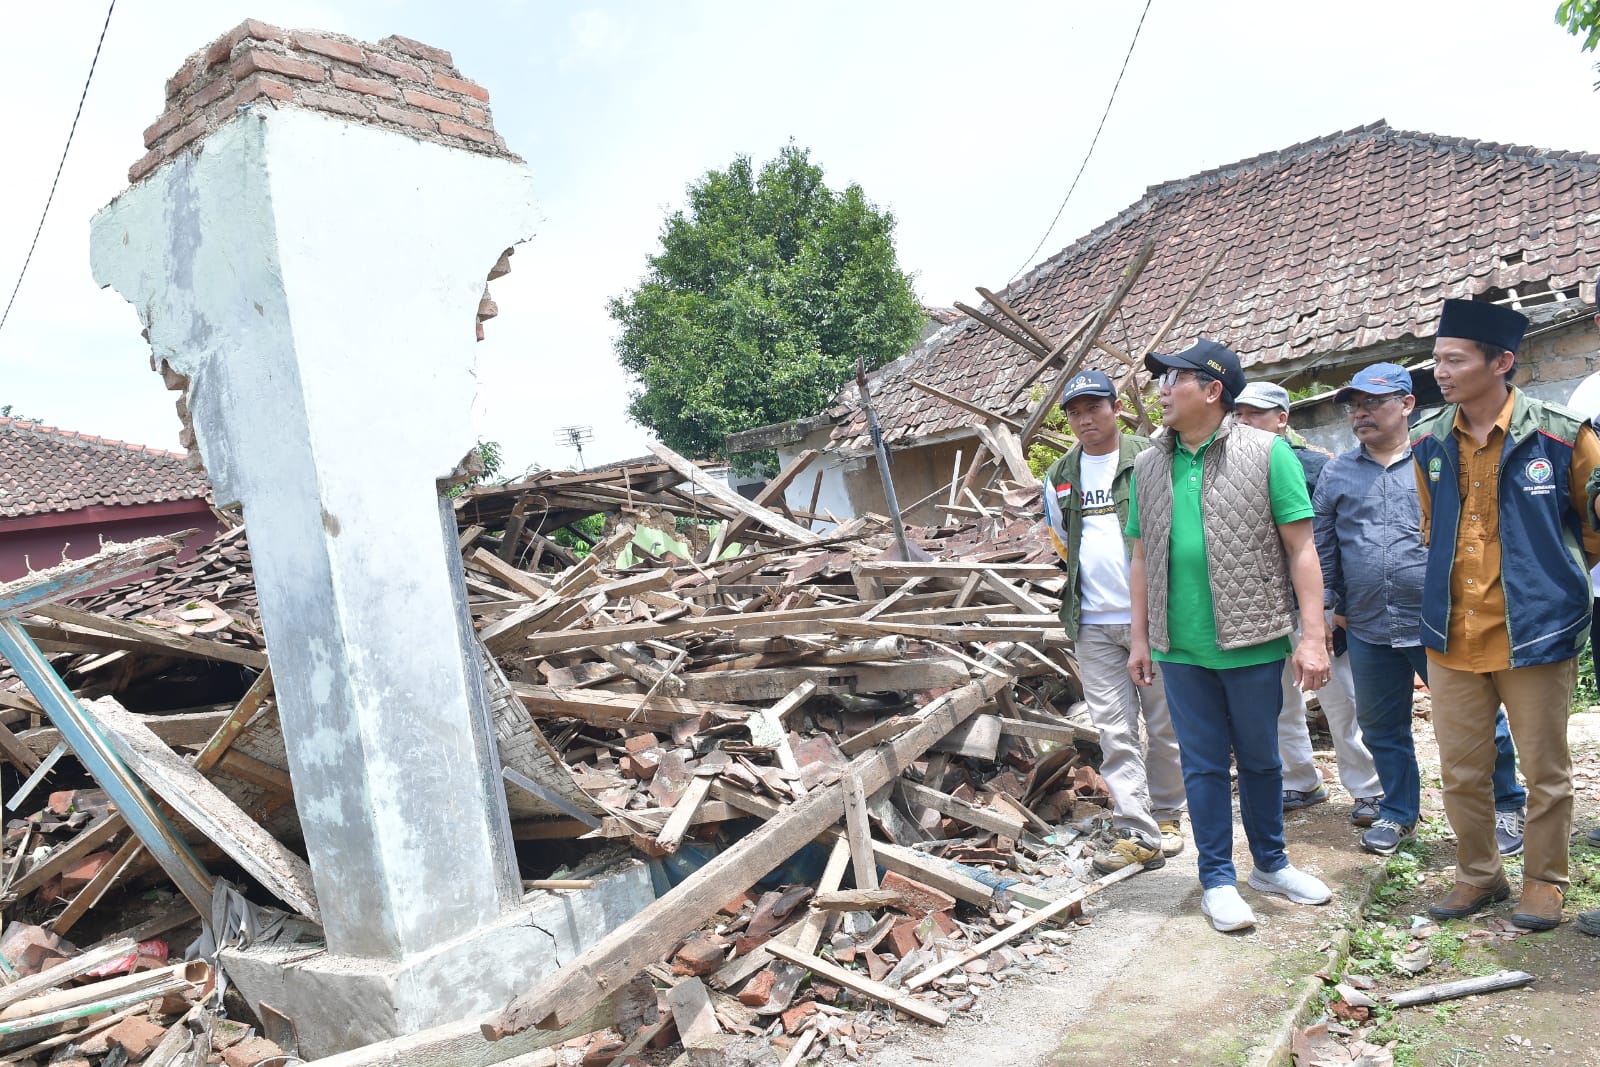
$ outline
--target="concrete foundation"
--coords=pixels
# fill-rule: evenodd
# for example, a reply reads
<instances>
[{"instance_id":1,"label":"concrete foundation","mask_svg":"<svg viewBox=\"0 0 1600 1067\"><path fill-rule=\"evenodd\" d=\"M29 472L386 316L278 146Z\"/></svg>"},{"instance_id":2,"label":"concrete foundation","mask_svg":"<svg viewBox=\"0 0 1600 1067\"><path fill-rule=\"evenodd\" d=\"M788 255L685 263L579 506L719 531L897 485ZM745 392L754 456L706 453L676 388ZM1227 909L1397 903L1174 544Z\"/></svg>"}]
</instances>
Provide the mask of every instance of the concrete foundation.
<instances>
[{"instance_id":1,"label":"concrete foundation","mask_svg":"<svg viewBox=\"0 0 1600 1067\"><path fill-rule=\"evenodd\" d=\"M300 1056L313 1059L453 1020L496 1011L654 900L649 866L632 859L599 877L591 890L534 893L521 909L466 937L397 963L356 959L306 947L225 949L220 956L224 972L258 1012L263 1002L292 1019L301 1037Z\"/></svg>"}]
</instances>

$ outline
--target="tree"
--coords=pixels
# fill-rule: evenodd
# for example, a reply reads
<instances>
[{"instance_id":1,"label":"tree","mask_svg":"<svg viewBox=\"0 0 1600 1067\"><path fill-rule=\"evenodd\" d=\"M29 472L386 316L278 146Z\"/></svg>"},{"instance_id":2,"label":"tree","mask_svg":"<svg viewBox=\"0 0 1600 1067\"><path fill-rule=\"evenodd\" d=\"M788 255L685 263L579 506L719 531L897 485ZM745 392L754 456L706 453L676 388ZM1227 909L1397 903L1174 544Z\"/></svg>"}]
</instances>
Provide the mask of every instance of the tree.
<instances>
[{"instance_id":1,"label":"tree","mask_svg":"<svg viewBox=\"0 0 1600 1067\"><path fill-rule=\"evenodd\" d=\"M663 226L660 251L648 259L648 270L638 288L609 302L610 315L622 328L615 345L620 363L639 383L630 396L629 416L675 450L697 457L722 456L727 434L819 413L855 371L858 352L873 370L909 349L926 322L907 275L898 268L892 241L893 215L870 204L857 184L836 193L824 184L822 169L792 142L756 173L749 156L738 156L725 171L710 171L688 188L688 209L673 211Z\"/></svg>"},{"instance_id":2,"label":"tree","mask_svg":"<svg viewBox=\"0 0 1600 1067\"><path fill-rule=\"evenodd\" d=\"M1572 35L1585 37L1582 47L1583 51L1593 51L1600 43L1600 0L1564 0L1559 5L1556 12L1555 21Z\"/></svg>"}]
</instances>

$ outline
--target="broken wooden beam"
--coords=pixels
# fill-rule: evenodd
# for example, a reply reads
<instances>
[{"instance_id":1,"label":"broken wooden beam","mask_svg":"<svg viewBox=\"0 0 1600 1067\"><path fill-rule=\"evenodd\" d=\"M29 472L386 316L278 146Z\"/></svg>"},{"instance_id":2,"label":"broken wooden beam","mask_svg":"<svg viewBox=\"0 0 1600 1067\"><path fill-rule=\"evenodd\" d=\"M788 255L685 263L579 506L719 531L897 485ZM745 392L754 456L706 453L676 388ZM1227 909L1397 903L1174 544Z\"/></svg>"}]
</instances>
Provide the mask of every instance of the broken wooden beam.
<instances>
[{"instance_id":1,"label":"broken wooden beam","mask_svg":"<svg viewBox=\"0 0 1600 1067\"><path fill-rule=\"evenodd\" d=\"M844 968L811 955L803 954L781 942L769 942L768 948L773 955L807 969L826 980L864 994L891 1006L901 1012L936 1026L945 1026L949 1017L947 1012L907 994L901 993L860 973Z\"/></svg>"}]
</instances>

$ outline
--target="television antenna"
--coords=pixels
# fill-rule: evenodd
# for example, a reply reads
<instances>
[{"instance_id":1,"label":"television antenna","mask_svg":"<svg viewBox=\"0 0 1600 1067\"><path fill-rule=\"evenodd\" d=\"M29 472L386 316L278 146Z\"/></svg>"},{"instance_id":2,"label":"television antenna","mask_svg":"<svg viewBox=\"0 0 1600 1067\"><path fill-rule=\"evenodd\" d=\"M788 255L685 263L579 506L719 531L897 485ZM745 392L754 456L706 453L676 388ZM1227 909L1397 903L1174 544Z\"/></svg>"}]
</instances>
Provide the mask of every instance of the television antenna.
<instances>
[{"instance_id":1,"label":"television antenna","mask_svg":"<svg viewBox=\"0 0 1600 1067\"><path fill-rule=\"evenodd\" d=\"M593 440L592 426L570 425L557 428L555 435L556 443L576 450L578 462L577 470L582 470L586 467L583 456L583 443Z\"/></svg>"}]
</instances>

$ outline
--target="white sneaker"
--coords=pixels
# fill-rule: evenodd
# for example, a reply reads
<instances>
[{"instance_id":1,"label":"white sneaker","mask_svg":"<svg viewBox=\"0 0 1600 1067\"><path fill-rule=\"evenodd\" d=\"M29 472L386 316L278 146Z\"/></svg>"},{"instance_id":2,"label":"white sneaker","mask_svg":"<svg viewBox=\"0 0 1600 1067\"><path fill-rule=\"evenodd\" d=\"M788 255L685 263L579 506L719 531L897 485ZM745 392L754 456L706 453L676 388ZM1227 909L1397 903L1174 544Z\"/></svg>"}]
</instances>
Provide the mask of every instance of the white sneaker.
<instances>
[{"instance_id":1,"label":"white sneaker","mask_svg":"<svg viewBox=\"0 0 1600 1067\"><path fill-rule=\"evenodd\" d=\"M1248 929L1256 924L1255 916L1234 885L1226 885L1204 890L1200 908L1218 931L1226 932Z\"/></svg>"},{"instance_id":2,"label":"white sneaker","mask_svg":"<svg viewBox=\"0 0 1600 1067\"><path fill-rule=\"evenodd\" d=\"M1289 864L1279 870L1268 873L1255 868L1248 880L1248 884L1257 891L1285 896L1295 903L1314 905L1326 904L1333 894L1324 883L1315 877L1299 870Z\"/></svg>"}]
</instances>

